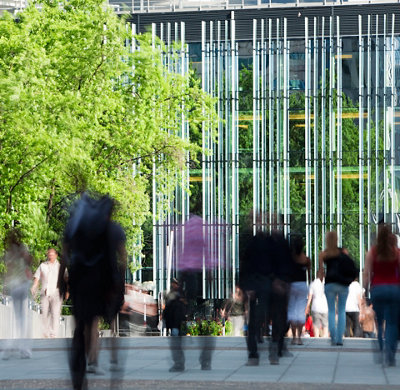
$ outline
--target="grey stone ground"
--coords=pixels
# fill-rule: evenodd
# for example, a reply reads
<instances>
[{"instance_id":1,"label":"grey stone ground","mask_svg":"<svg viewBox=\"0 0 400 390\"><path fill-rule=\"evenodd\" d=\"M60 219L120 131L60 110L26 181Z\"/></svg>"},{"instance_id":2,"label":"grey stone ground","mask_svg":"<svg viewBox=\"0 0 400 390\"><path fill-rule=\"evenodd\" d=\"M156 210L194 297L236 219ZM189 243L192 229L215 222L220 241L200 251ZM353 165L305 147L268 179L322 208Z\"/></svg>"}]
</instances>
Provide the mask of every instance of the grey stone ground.
<instances>
[{"instance_id":1,"label":"grey stone ground","mask_svg":"<svg viewBox=\"0 0 400 390\"><path fill-rule=\"evenodd\" d=\"M118 382L109 372L109 340L103 340L100 356L100 366L106 373L101 376L89 376L89 389L99 389L114 388L142 390L149 389L170 390L189 389L193 390L232 389L312 390L321 389L335 390L340 389L362 389L366 390L379 389L400 389L400 367L385 368L373 362L373 341L365 339L346 339L343 347L331 347L327 339L306 339L303 346L288 346L294 356L289 358L282 358L277 366L269 366L266 343L260 345L260 365L256 367L246 367L246 344L244 338L224 337L217 338L211 371L201 371L199 361L198 337L185 337L186 370L182 373L170 373L168 369L171 365L168 338L156 337L121 338L119 354L124 367L123 372L118 374ZM0 389L70 389L69 374L67 363L69 339L54 339L52 340L32 340L33 354L32 359L23 360L16 358L8 360L0 360ZM0 350L4 345L5 340L0 340Z\"/></svg>"}]
</instances>

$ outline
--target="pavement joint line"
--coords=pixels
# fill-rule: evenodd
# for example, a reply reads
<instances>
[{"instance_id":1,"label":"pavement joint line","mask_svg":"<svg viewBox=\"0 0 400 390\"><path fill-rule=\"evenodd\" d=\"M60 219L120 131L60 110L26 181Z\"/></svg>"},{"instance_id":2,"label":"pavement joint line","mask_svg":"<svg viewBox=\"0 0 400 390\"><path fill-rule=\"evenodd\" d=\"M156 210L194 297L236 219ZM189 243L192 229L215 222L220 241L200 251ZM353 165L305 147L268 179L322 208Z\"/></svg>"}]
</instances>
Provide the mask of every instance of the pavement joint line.
<instances>
[{"instance_id":1,"label":"pavement joint line","mask_svg":"<svg viewBox=\"0 0 400 390\"><path fill-rule=\"evenodd\" d=\"M245 366L245 363L242 364L235 370L231 373L226 376L222 381L225 382L230 382L226 380L228 379L228 378L235 374L242 368Z\"/></svg>"},{"instance_id":2,"label":"pavement joint line","mask_svg":"<svg viewBox=\"0 0 400 390\"><path fill-rule=\"evenodd\" d=\"M121 350L168 350L172 349L168 346L147 346L144 345L140 346L119 346L118 349ZM333 351L332 347L318 347L316 348L304 346L305 347L295 348L288 349L292 352L296 351L301 352L307 351L308 352L329 352ZM41 347L36 347L32 348L32 352L53 352L57 351L62 352L71 350L71 347L49 347L45 348ZM352 352L365 353L371 353L375 351L373 348L346 348L341 352L346 353ZM233 350L247 351L247 347L217 347L212 350L217 351L235 351ZM198 350L198 346L188 346L181 348L184 350ZM100 346L99 350L111 350L111 347L102 347ZM268 347L259 348L259 351L268 351ZM5 349L0 348L0 353Z\"/></svg>"},{"instance_id":3,"label":"pavement joint line","mask_svg":"<svg viewBox=\"0 0 400 390\"><path fill-rule=\"evenodd\" d=\"M246 337L231 339L217 338L212 363L212 376L200 371L195 357L202 348L197 342L199 338L189 338L187 348L188 369L184 374L168 373L168 365L171 361L168 342L168 338L155 338L133 339L121 338L119 346L123 360L130 363L124 364L125 370L118 379L110 374L105 378L89 378L91 390L109 388L110 380L115 381L122 380L120 388L140 390L208 390L216 388L220 390L266 390L319 390L323 388L327 390L379 390L400 389L400 373L397 368L393 369L373 364L372 348L373 344L366 340L345 340L343 348L328 346L329 340L314 339L302 346L289 346L292 357L282 359L277 369L271 369L266 354L268 350L268 344L258 345L261 356L261 366L253 369L244 366L247 359ZM20 364L18 359L13 362L0 362L0 389L61 389L70 388L69 378L67 366L68 343L64 341L42 340L34 340L33 344L35 357ZM303 370L310 366L307 362L308 357L315 367L322 363L324 375L303 375ZM103 345L100 357L100 366L106 366L108 359L108 339L102 339ZM38 373L38 367L49 365L49 375ZM321 385L318 389L312 381L320 381ZM0 347L4 348L5 340L0 340ZM362 378L363 368L367 377ZM35 377L37 382L30 383ZM371 382L378 383L371 386Z\"/></svg>"},{"instance_id":4,"label":"pavement joint line","mask_svg":"<svg viewBox=\"0 0 400 390\"><path fill-rule=\"evenodd\" d=\"M334 384L336 381L336 377L339 361L340 355L340 351L336 351L337 354L336 359L335 365L334 368L334 372L333 372L331 384Z\"/></svg>"},{"instance_id":5,"label":"pavement joint line","mask_svg":"<svg viewBox=\"0 0 400 390\"><path fill-rule=\"evenodd\" d=\"M383 372L384 377L386 381L386 384L389 384L389 378L388 378L386 369L382 364L381 368Z\"/></svg>"},{"instance_id":6,"label":"pavement joint line","mask_svg":"<svg viewBox=\"0 0 400 390\"><path fill-rule=\"evenodd\" d=\"M325 383L296 383L254 382L250 381L248 382L228 381L224 382L216 381L210 381L206 383L201 383L193 381L177 381L172 380L168 381L158 380L119 380L112 384L114 389L123 388L123 389L170 390L179 390L183 389L198 390L221 389L225 390L232 389L238 390L244 388L258 390L272 389L277 390L291 390L295 389L304 390L319 390L323 388L327 390L341 390L345 389L352 390L377 390L398 389L399 385L379 385L337 384L328 385ZM69 389L71 384L70 380L33 380L27 381L23 380L13 381L0 381L0 389L33 389L37 390L52 389ZM104 379L93 379L88 382L90 389L110 389L110 380Z\"/></svg>"},{"instance_id":7,"label":"pavement joint line","mask_svg":"<svg viewBox=\"0 0 400 390\"><path fill-rule=\"evenodd\" d=\"M290 360L292 360L291 362L283 372L279 378L278 378L277 382L280 383L283 378L288 371L289 369L293 364L296 359L297 361L297 358L299 354L299 353L295 354L294 354L293 358Z\"/></svg>"}]
</instances>

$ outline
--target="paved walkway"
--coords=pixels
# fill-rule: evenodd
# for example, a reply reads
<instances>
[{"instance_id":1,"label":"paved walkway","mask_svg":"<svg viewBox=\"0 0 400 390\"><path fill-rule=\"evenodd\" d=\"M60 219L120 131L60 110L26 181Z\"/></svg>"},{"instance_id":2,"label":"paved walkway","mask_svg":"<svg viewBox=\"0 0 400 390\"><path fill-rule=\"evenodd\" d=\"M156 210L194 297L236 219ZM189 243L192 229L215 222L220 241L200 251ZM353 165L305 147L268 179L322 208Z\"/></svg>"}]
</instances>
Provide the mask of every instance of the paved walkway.
<instances>
[{"instance_id":1,"label":"paved walkway","mask_svg":"<svg viewBox=\"0 0 400 390\"><path fill-rule=\"evenodd\" d=\"M373 362L373 341L365 339L345 339L343 347L331 347L328 339L305 339L303 346L288 346L294 357L281 358L279 366L271 366L268 361L266 343L260 345L261 358L259 367L246 367L246 344L244 338L226 337L217 338L211 371L201 371L199 361L198 337L185 337L186 370L181 373L170 373L168 369L171 365L168 338L156 337L138 337L136 338L121 338L119 354L123 361L124 371L118 374L119 383L114 381L114 388L135 389L192 389L275 389L279 390L298 389L314 390L319 389L400 389L400 364L396 367L385 368ZM31 359L23 360L16 358L8 360L0 360L0 389L70 389L69 373L67 365L67 357L70 339L55 339L47 340L32 340L33 355ZM109 370L109 339L103 339L100 357L100 366L106 373L101 376L89 376L89 389L109 388L112 376ZM0 350L4 347L5 340L0 340Z\"/></svg>"}]
</instances>

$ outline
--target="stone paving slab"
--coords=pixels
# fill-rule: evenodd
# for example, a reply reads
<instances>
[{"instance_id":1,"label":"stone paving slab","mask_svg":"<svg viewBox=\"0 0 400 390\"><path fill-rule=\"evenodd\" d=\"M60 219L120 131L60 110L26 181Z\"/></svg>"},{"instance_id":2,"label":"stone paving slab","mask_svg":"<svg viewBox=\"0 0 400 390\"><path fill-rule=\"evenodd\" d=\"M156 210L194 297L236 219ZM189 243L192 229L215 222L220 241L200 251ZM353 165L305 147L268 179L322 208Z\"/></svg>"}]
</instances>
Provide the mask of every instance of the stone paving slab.
<instances>
[{"instance_id":1,"label":"stone paving slab","mask_svg":"<svg viewBox=\"0 0 400 390\"><path fill-rule=\"evenodd\" d=\"M279 365L270 366L267 356L267 343L259 345L260 355L260 365L256 367L246 367L246 343L243 337L225 337L217 338L211 371L202 371L198 360L200 352L198 337L185 337L186 370L181 373L169 373L170 362L169 338L161 337L120 338L119 356L125 370L117 376L122 382L117 382L109 370L109 339L102 339L99 364L105 372L103 376L88 376L90 389L110 388L110 380L114 389L187 389L198 390L227 389L269 389L284 390L288 389L309 390L322 389L326 390L347 389L351 390L362 389L400 389L400 367L383 368L373 362L374 341L365 339L346 339L343 347L331 347L328 339L306 339L303 346L288 346L293 355L289 358L282 358ZM67 366L70 339L55 339L49 340L32 340L33 354L31 359L20 359L0 360L0 389L69 389L70 385L68 365ZM0 351L4 348L6 340L0 340Z\"/></svg>"}]
</instances>

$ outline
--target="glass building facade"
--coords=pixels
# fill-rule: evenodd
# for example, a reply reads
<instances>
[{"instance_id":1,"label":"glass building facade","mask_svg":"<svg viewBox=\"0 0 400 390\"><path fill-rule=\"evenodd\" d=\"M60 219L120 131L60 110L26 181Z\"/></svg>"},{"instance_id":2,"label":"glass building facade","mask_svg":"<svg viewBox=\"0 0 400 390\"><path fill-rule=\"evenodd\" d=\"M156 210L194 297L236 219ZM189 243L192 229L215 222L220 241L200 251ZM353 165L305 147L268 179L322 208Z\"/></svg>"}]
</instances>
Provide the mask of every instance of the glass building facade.
<instances>
[{"instance_id":1,"label":"glass building facade","mask_svg":"<svg viewBox=\"0 0 400 390\"><path fill-rule=\"evenodd\" d=\"M192 213L200 215L213 232L207 236L208 244L218 260L216 269L203 271L203 298L227 298L233 290L238 277L240 252L245 244L241 240L241 233L246 229L268 229L271 221L279 220L286 235L301 234L306 244L306 251L316 271L319 250L324 249L324 234L330 230L337 230L340 245L347 248L362 270L366 252L375 239L378 222L385 221L398 233L400 225L399 195L400 191L400 111L398 107L400 80L400 13L388 12L388 8L340 8L341 12L320 12L323 7L293 10L287 17L285 12L255 12L237 19L236 12L208 14L196 13L196 28L182 16L175 14L149 17L144 21L133 15L133 23L138 23L139 32L148 22L154 35L158 35L172 49L172 41L181 41L179 63L170 64L168 50L165 56L166 64L176 71L184 72L191 66L201 78L202 88L215 97L219 121L216 130L203 125L201 143L204 151L198 164L188 160L185 182L177 189L173 199L158 199L156 174L153 183L153 277L157 292L166 289L179 249L178 231ZM170 202L172 210L166 219L160 215L164 202ZM189 129L183 118L182 137L191 137ZM191 194L184 190L190 185Z\"/></svg>"}]
</instances>

